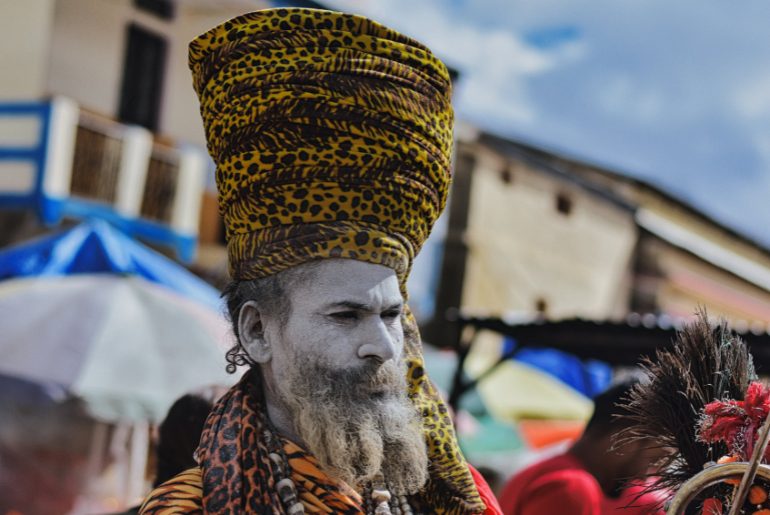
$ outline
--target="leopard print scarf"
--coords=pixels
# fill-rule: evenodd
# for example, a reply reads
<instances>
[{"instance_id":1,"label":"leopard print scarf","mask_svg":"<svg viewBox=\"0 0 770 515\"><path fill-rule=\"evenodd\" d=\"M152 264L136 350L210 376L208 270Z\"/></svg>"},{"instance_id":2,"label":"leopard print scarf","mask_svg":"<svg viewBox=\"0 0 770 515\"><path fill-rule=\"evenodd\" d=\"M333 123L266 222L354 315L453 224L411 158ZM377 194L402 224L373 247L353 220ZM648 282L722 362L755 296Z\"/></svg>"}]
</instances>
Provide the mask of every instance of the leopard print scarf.
<instances>
[{"instance_id":1,"label":"leopard print scarf","mask_svg":"<svg viewBox=\"0 0 770 515\"><path fill-rule=\"evenodd\" d=\"M208 514L251 513L284 513L276 486L277 479L272 474L268 447L262 434L268 427L262 397L256 386L260 380L255 371L249 371L215 406L206 423L196 455L202 470L202 497L204 512ZM362 514L362 502L359 496L332 479L321 471L314 457L289 440L276 435L280 440L289 465L292 470L291 478L297 488L300 499L306 507L306 511L311 513L319 508L342 514Z\"/></svg>"},{"instance_id":2,"label":"leopard print scarf","mask_svg":"<svg viewBox=\"0 0 770 515\"><path fill-rule=\"evenodd\" d=\"M285 514L275 485L278 480L272 475L267 444L261 435L268 426L262 396L255 385L261 380L255 371L249 371L215 406L207 421L196 456L202 471L202 510L207 514L258 513ZM297 489L298 496L308 513L320 512L346 514L365 514L363 499L348 487L331 478L321 470L315 458L296 444L282 437L279 437L292 472L291 478ZM452 497L440 497L444 490L434 481L429 481L425 491L409 499L416 512L451 514L477 513L484 510L472 509L468 511Z\"/></svg>"}]
</instances>

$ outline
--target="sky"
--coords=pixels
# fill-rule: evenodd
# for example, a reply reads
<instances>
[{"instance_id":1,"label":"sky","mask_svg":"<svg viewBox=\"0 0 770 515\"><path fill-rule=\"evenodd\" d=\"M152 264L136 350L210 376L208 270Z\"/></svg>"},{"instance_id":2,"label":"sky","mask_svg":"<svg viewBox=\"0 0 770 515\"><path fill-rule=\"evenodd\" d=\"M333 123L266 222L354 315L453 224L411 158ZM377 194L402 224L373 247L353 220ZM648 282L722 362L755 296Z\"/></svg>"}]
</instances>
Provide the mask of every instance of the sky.
<instances>
[{"instance_id":1,"label":"sky","mask_svg":"<svg viewBox=\"0 0 770 515\"><path fill-rule=\"evenodd\" d=\"M462 75L454 95L457 117L499 135L539 146L644 180L676 196L729 227L770 247L770 121L770 3L766 0L717 1L709 0L396 0L330 0L323 3L331 7L368 16L422 41Z\"/></svg>"}]
</instances>

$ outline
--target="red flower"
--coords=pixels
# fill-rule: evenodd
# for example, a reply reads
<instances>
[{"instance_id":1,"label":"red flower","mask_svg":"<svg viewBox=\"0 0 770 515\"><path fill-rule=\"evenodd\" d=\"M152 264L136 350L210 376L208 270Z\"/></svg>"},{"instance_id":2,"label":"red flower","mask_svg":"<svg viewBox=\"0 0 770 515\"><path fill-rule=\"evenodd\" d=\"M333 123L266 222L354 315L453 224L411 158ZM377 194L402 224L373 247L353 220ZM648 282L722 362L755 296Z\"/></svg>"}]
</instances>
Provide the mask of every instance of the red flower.
<instances>
[{"instance_id":1,"label":"red flower","mask_svg":"<svg viewBox=\"0 0 770 515\"><path fill-rule=\"evenodd\" d=\"M758 382L754 382L749 385L743 402L745 412L759 428L767 417L770 407L770 389Z\"/></svg>"},{"instance_id":2,"label":"red flower","mask_svg":"<svg viewBox=\"0 0 770 515\"><path fill-rule=\"evenodd\" d=\"M726 442L731 448L738 434L744 427L747 418L741 402L739 401L727 400L729 401L714 401L706 405L704 409L704 417L699 426L698 435L699 439L707 443L715 443L721 441Z\"/></svg>"},{"instance_id":3,"label":"red flower","mask_svg":"<svg viewBox=\"0 0 770 515\"><path fill-rule=\"evenodd\" d=\"M758 382L754 382L749 385L743 401L729 400L720 400L711 402L704 407L702 419L697 429L697 438L706 443L712 444L720 441L727 444L731 453L738 455L746 461L750 458L760 428L770 412L770 388ZM765 459L770 459L770 449L765 455Z\"/></svg>"}]
</instances>

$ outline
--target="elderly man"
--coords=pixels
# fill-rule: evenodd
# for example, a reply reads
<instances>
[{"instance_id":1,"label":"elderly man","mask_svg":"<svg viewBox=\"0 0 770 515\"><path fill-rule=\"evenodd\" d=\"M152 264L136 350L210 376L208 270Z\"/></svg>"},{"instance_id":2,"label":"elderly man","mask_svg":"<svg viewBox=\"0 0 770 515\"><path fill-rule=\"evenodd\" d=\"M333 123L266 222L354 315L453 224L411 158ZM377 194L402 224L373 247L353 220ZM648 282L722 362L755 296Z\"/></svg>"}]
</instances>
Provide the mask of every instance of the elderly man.
<instances>
[{"instance_id":1,"label":"elderly man","mask_svg":"<svg viewBox=\"0 0 770 515\"><path fill-rule=\"evenodd\" d=\"M497 504L483 480L464 460L458 448L448 411L424 372L418 331L405 303L405 286L411 263L444 206L448 188L452 125L449 78L446 67L423 45L365 18L320 10L282 9L261 11L235 18L197 38L190 46L190 63L211 153L217 165L219 200L227 231L230 271L235 281L225 293L238 344L228 352L229 366L250 365L241 382L218 402L208 420L196 456L199 465L153 491L141 513L377 513L434 513L457 514L500 513Z\"/></svg>"}]
</instances>

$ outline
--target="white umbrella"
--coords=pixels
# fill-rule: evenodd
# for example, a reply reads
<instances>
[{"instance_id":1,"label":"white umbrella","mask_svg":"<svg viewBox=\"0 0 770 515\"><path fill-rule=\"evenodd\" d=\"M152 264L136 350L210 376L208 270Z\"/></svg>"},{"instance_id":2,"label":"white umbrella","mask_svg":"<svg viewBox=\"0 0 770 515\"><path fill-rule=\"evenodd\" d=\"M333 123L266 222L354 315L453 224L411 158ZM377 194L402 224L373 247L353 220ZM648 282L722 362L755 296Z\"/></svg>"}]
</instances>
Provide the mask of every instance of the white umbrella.
<instances>
[{"instance_id":1,"label":"white umbrella","mask_svg":"<svg viewBox=\"0 0 770 515\"><path fill-rule=\"evenodd\" d=\"M73 394L85 400L88 409L96 417L109 421L161 421L172 403L181 395L194 389L213 384L230 385L237 379L226 373L224 355L232 337L226 322L221 314L162 287L136 277L102 274L16 279L0 282L0 373L63 385Z\"/></svg>"}]
</instances>

